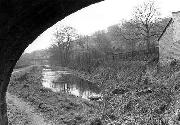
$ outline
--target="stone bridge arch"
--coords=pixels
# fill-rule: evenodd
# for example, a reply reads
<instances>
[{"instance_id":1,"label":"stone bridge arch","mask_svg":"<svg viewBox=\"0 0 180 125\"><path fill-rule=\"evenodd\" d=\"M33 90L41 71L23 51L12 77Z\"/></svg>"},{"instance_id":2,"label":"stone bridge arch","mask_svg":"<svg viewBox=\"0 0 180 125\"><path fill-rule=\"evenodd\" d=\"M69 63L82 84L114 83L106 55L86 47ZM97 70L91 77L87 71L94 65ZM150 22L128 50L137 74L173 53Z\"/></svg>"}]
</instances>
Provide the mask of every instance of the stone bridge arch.
<instances>
[{"instance_id":1,"label":"stone bridge arch","mask_svg":"<svg viewBox=\"0 0 180 125\"><path fill-rule=\"evenodd\" d=\"M6 101L5 97L7 88L11 74L16 63L27 46L35 40L41 33L54 24L58 21L64 18L74 12L82 8L95 3L102 1L103 0L1 0L0 3L0 125L8 125L7 114Z\"/></svg>"}]
</instances>

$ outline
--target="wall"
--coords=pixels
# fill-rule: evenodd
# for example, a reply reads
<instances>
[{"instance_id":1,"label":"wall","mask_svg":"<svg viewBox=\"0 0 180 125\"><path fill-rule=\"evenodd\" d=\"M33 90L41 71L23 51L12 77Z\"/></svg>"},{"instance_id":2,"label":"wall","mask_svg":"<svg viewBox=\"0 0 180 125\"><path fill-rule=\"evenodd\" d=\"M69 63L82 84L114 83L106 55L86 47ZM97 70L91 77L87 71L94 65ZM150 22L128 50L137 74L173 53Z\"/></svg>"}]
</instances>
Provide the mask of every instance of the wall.
<instances>
[{"instance_id":1,"label":"wall","mask_svg":"<svg viewBox=\"0 0 180 125\"><path fill-rule=\"evenodd\" d=\"M168 64L174 59L180 60L180 12L173 12L172 15L173 15L172 20L164 33L163 32L163 36L160 38L159 43L159 51L160 59L159 57L160 63L161 65L165 65Z\"/></svg>"}]
</instances>

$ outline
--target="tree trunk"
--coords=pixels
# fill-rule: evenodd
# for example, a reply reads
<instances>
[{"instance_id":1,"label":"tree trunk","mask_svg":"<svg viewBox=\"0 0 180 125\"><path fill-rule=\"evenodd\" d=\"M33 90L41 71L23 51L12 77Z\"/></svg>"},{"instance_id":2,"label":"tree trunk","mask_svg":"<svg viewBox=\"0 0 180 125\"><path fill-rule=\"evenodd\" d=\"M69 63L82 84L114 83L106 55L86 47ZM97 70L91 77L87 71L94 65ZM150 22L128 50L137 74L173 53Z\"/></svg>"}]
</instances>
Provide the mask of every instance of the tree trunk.
<instances>
[{"instance_id":1,"label":"tree trunk","mask_svg":"<svg viewBox=\"0 0 180 125\"><path fill-rule=\"evenodd\" d=\"M115 61L115 56L113 52L112 57L113 61Z\"/></svg>"},{"instance_id":2,"label":"tree trunk","mask_svg":"<svg viewBox=\"0 0 180 125\"><path fill-rule=\"evenodd\" d=\"M147 30L146 33L147 34L146 39L147 45L148 55L150 52L150 33L148 25L146 27Z\"/></svg>"}]
</instances>

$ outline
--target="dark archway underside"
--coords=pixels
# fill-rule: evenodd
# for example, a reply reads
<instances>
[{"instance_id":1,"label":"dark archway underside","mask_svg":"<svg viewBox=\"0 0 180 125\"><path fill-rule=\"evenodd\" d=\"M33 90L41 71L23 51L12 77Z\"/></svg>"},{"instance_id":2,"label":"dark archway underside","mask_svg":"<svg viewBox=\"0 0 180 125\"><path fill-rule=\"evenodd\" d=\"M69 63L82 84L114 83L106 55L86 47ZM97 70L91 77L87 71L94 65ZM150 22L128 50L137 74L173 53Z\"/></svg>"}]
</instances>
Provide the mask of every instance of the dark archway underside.
<instances>
[{"instance_id":1,"label":"dark archway underside","mask_svg":"<svg viewBox=\"0 0 180 125\"><path fill-rule=\"evenodd\" d=\"M0 3L0 58L1 56L0 63L0 125L8 125L6 110L6 105L5 96L11 73L17 61L27 46L35 39L44 31L58 21L64 18L72 13L77 11L82 8L97 2L101 1L103 0L1 0Z\"/></svg>"}]
</instances>

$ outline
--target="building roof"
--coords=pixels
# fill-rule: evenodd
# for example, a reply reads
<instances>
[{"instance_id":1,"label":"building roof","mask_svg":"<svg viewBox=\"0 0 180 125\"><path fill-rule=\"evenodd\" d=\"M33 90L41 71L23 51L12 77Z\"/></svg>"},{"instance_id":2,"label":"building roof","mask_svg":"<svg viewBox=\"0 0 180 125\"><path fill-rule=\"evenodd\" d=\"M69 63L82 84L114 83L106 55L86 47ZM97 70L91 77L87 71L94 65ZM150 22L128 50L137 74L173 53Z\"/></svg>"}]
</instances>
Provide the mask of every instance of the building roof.
<instances>
[{"instance_id":1,"label":"building roof","mask_svg":"<svg viewBox=\"0 0 180 125\"><path fill-rule=\"evenodd\" d=\"M158 42L160 40L163 35L166 31L168 27L169 27L172 22L173 18L172 17L164 29L162 33L158 39Z\"/></svg>"},{"instance_id":2,"label":"building roof","mask_svg":"<svg viewBox=\"0 0 180 125\"><path fill-rule=\"evenodd\" d=\"M172 12L172 14L175 14L180 13L180 11L175 11L177 12Z\"/></svg>"}]
</instances>

